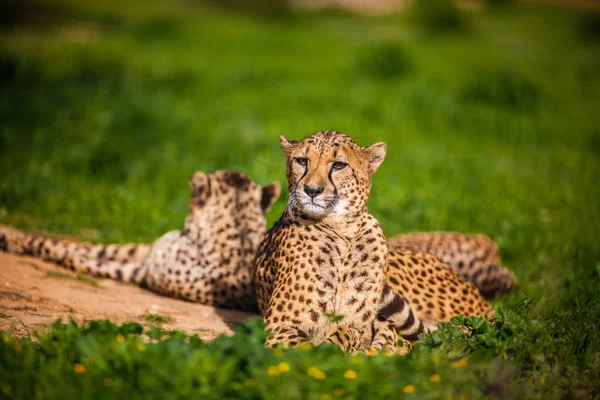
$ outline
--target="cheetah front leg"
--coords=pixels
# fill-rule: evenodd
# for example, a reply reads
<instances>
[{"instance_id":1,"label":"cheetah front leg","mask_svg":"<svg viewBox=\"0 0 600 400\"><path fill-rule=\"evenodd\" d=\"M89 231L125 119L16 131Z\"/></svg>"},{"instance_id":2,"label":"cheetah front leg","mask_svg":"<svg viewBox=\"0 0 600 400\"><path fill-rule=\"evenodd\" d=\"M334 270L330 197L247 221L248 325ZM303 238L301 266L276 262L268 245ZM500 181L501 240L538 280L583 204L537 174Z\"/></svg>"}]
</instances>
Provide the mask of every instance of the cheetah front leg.
<instances>
[{"instance_id":1,"label":"cheetah front leg","mask_svg":"<svg viewBox=\"0 0 600 400\"><path fill-rule=\"evenodd\" d=\"M338 325L331 330L328 334L323 342L335 344L340 347L343 351L348 352L355 352L361 348L362 340L362 335L358 329L350 327L343 325Z\"/></svg>"},{"instance_id":2,"label":"cheetah front leg","mask_svg":"<svg viewBox=\"0 0 600 400\"><path fill-rule=\"evenodd\" d=\"M412 343L399 335L394 323L388 320L378 320L374 321L372 338L368 352L372 350L379 351L385 351L386 353L404 355L408 353L412 348Z\"/></svg>"},{"instance_id":3,"label":"cheetah front leg","mask_svg":"<svg viewBox=\"0 0 600 400\"><path fill-rule=\"evenodd\" d=\"M354 352L360 349L361 345L361 334L357 329L348 327L343 325L338 325L331 330L323 341L323 343L329 343L337 345L345 352ZM272 336L265 341L265 347L276 347L281 344L285 347L292 346L296 346L302 343L309 342L307 338L303 336L301 331L295 328L281 327L271 327L267 326L267 331L271 332Z\"/></svg>"},{"instance_id":4,"label":"cheetah front leg","mask_svg":"<svg viewBox=\"0 0 600 400\"><path fill-rule=\"evenodd\" d=\"M272 334L265 342L265 347L274 348L281 344L285 347L291 346L295 346L299 344L304 343L308 341L308 339L302 336L301 332L297 329L277 326L273 327L268 325L266 330Z\"/></svg>"}]
</instances>

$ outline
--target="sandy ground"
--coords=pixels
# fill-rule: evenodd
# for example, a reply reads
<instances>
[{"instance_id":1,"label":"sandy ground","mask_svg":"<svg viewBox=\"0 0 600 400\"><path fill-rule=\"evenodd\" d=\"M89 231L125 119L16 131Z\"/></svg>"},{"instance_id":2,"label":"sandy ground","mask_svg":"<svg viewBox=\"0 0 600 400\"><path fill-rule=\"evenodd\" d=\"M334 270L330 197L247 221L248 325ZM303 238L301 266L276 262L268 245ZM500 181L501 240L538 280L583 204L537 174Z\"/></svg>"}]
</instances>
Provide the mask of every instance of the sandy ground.
<instances>
[{"instance_id":1,"label":"sandy ground","mask_svg":"<svg viewBox=\"0 0 600 400\"><path fill-rule=\"evenodd\" d=\"M94 319L109 319L114 322L125 322L136 321L148 326L152 324L145 319L148 313L171 317L169 322L159 324L153 323L166 329L177 329L192 334L196 333L205 340L211 340L221 334L232 334L232 328L255 315L240 312L220 309L161 296L135 286L106 279L95 278L82 280L77 280L77 275L55 265L30 257L22 257L0 252L0 330L14 329L13 335L26 336L34 331L47 329L55 320L61 318L65 321L72 319L78 322Z\"/></svg>"}]
</instances>

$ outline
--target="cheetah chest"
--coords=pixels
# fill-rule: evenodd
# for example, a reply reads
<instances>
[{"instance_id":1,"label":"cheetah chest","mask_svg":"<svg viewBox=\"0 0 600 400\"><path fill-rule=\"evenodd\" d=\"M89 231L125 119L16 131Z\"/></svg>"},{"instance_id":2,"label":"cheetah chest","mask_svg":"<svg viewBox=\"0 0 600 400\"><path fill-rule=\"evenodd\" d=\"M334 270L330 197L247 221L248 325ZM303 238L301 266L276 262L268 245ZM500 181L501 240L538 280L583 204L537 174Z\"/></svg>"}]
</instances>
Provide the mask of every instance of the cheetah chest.
<instances>
[{"instance_id":1,"label":"cheetah chest","mask_svg":"<svg viewBox=\"0 0 600 400\"><path fill-rule=\"evenodd\" d=\"M362 235L349 239L334 235L317 235L309 229L305 235L301 235L293 246L284 246L289 250L285 255L279 281L291 291L282 295L289 302L287 306L278 308L292 313L292 322L306 332L312 332L311 337L316 340L335 325L339 323L364 331L370 326L375 316L384 281L385 251L379 251L385 248L385 243Z\"/></svg>"}]
</instances>

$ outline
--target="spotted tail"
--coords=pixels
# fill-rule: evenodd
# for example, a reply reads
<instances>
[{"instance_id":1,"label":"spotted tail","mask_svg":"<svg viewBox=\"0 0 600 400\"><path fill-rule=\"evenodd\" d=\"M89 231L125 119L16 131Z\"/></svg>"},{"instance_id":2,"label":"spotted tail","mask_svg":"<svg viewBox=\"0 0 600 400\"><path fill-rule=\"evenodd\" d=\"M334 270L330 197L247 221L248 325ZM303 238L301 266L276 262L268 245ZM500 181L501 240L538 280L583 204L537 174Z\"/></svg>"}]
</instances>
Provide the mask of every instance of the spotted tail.
<instances>
[{"instance_id":1,"label":"spotted tail","mask_svg":"<svg viewBox=\"0 0 600 400\"><path fill-rule=\"evenodd\" d=\"M378 317L379 321L386 321L390 322L401 336L405 339L411 341L417 340L419 334L427 331L421 320L417 316L412 309L408 301L393 291L390 286L385 285L381 302L379 306Z\"/></svg>"},{"instance_id":2,"label":"spotted tail","mask_svg":"<svg viewBox=\"0 0 600 400\"><path fill-rule=\"evenodd\" d=\"M0 251L16 254L38 257L44 260L53 262L68 269L97 276L110 278L121 281L140 284L144 281L145 274L143 264L151 249L151 245L139 244L112 245L94 244L63 239L50 238L17 230L10 227L0 226Z\"/></svg>"}]
</instances>

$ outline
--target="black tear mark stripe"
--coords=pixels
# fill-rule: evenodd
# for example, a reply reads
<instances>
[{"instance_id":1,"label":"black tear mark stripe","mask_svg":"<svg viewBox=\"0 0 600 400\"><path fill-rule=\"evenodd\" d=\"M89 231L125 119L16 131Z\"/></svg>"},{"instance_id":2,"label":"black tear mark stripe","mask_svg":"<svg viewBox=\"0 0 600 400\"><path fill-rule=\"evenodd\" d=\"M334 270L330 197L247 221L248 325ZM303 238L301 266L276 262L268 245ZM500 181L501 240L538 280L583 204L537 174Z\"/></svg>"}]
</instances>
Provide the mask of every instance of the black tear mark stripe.
<instances>
[{"instance_id":1,"label":"black tear mark stripe","mask_svg":"<svg viewBox=\"0 0 600 400\"><path fill-rule=\"evenodd\" d=\"M301 181L306 175L308 171L308 162L307 164L304 168L304 171L302 175L297 181L294 190L294 194L297 191ZM294 166L290 166L290 170L291 172L291 168Z\"/></svg>"},{"instance_id":2,"label":"black tear mark stripe","mask_svg":"<svg viewBox=\"0 0 600 400\"><path fill-rule=\"evenodd\" d=\"M332 185L333 185L334 189L334 198L337 198L338 194L337 186L336 185L333 181L332 176L333 170L333 166L328 173L328 178Z\"/></svg>"}]
</instances>

